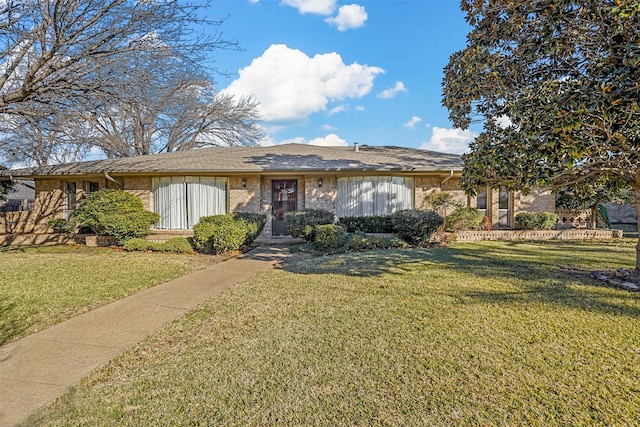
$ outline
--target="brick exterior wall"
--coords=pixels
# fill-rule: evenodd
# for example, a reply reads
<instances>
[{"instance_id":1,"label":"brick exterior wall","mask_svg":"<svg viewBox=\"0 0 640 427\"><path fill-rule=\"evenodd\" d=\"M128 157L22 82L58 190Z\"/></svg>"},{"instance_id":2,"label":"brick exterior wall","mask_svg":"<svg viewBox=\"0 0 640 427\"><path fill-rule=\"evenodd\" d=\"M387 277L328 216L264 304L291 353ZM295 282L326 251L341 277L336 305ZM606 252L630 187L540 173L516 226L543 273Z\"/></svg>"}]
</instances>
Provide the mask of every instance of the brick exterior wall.
<instances>
[{"instance_id":1,"label":"brick exterior wall","mask_svg":"<svg viewBox=\"0 0 640 427\"><path fill-rule=\"evenodd\" d=\"M522 212L555 212L555 195L550 190L540 189L532 189L530 193L526 196L520 193L516 193L514 197L514 210L515 214Z\"/></svg>"},{"instance_id":2,"label":"brick exterior wall","mask_svg":"<svg viewBox=\"0 0 640 427\"><path fill-rule=\"evenodd\" d=\"M336 185L337 177L335 176L322 176L322 186L317 185L320 177L305 177L304 181L305 195L305 208L314 209L321 209L336 213Z\"/></svg>"},{"instance_id":3,"label":"brick exterior wall","mask_svg":"<svg viewBox=\"0 0 640 427\"><path fill-rule=\"evenodd\" d=\"M0 233L7 234L32 233L50 233L46 222L55 217L64 218L64 179L35 179L36 191L34 209L28 212L10 212L0 216ZM229 176L228 193L229 211L262 213L267 215L267 222L263 234L264 238L271 236L272 205L272 177L253 176ZM337 175L322 175L322 186L317 185L319 176L302 176L278 177L273 179L296 179L298 183L297 188L297 209L324 209L335 213ZM446 175L436 176L414 176L414 205L416 209L425 209L425 197L434 192L445 191L454 195L454 199L464 205L475 207L475 198L467 197L459 186L457 177L450 178ZM85 194L86 182L98 182L100 188L121 188L139 197L147 210L153 210L152 177L128 177L119 179L119 184L102 177L92 180L67 180L76 183L76 200L80 201ZM555 197L550 191L537 189L526 196L516 193L510 195L511 225L516 214L523 211L536 212L555 212ZM495 224L498 217L498 190L489 191L488 202L488 213ZM242 186L243 177L246 181L246 187Z\"/></svg>"},{"instance_id":4,"label":"brick exterior wall","mask_svg":"<svg viewBox=\"0 0 640 427\"><path fill-rule=\"evenodd\" d=\"M462 189L459 187L457 178L438 177L426 176L416 176L414 179L414 204L415 208L424 210L429 209L426 199L429 195L438 192L448 192L453 196L453 200L465 206L467 205L467 197Z\"/></svg>"},{"instance_id":5,"label":"brick exterior wall","mask_svg":"<svg viewBox=\"0 0 640 427\"><path fill-rule=\"evenodd\" d=\"M122 189L140 198L144 205L145 209L152 211L153 209L152 182L152 177L126 177L123 181L123 185Z\"/></svg>"},{"instance_id":6,"label":"brick exterior wall","mask_svg":"<svg viewBox=\"0 0 640 427\"><path fill-rule=\"evenodd\" d=\"M262 212L260 194L261 196L261 180L260 176L248 176L244 177L229 177L229 212L237 212L260 213ZM247 187L243 187L242 182L244 178Z\"/></svg>"}]
</instances>

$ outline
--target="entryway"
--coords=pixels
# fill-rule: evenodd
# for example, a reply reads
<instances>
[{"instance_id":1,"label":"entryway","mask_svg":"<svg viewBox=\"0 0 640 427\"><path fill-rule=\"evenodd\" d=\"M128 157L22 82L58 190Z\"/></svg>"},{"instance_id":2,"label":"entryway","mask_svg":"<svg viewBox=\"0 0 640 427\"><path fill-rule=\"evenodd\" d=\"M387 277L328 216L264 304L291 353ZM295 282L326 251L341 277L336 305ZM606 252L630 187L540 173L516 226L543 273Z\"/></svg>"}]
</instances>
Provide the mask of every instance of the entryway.
<instances>
[{"instance_id":1,"label":"entryway","mask_svg":"<svg viewBox=\"0 0 640 427\"><path fill-rule=\"evenodd\" d=\"M280 236L287 235L288 233L285 226L284 219L285 213L297 210L297 180L272 180L272 236Z\"/></svg>"}]
</instances>

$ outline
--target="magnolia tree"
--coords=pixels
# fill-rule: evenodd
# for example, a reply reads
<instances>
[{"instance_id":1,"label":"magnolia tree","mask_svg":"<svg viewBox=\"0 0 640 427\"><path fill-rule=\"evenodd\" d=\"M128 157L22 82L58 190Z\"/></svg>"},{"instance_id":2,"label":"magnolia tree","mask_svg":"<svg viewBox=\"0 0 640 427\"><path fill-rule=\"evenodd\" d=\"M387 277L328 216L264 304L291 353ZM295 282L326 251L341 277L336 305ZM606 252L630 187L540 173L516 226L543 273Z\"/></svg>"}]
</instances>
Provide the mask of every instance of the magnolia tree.
<instances>
[{"instance_id":1,"label":"magnolia tree","mask_svg":"<svg viewBox=\"0 0 640 427\"><path fill-rule=\"evenodd\" d=\"M465 49L453 54L445 69L443 100L455 125L465 129L475 120L484 123L484 130L471 145L469 154L463 156L465 166L461 181L466 191L472 193L479 187L503 185L511 189L526 190L534 186L567 189L585 199L604 188L613 189L630 184L636 192L635 208L640 217L640 172L638 168L640 135L640 4L635 0L461 0L461 6L472 29ZM640 275L640 241L637 247L636 275Z\"/></svg>"}]
</instances>

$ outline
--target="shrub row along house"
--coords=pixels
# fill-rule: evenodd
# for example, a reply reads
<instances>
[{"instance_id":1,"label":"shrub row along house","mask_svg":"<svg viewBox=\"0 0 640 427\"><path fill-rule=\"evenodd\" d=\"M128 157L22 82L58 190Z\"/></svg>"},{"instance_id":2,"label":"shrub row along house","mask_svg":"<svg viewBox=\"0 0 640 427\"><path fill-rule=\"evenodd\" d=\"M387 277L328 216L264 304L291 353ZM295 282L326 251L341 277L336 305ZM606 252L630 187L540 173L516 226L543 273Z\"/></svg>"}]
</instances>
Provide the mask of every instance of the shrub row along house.
<instances>
[{"instance_id":1,"label":"shrub row along house","mask_svg":"<svg viewBox=\"0 0 640 427\"><path fill-rule=\"evenodd\" d=\"M118 159L98 160L1 172L15 179L32 179L35 183L36 194L32 211L5 213L0 230L4 233L48 233L48 220L55 218L70 218L78 203L86 194L105 188L122 189L139 196L147 208L161 216L154 228L166 230L189 230L204 216L236 212L265 213L268 218L262 237L285 235L284 216L286 212L307 209L324 209L335 213L336 217L380 215L407 209L422 209L426 196L435 191L449 192L461 203L484 211L494 228L511 228L516 214L522 211L535 212L554 211L554 196L548 191L534 191L526 196L497 189L486 189L473 198L465 196L458 184L462 163L460 156L416 149L387 146L356 145L349 147L329 147L298 144L290 144L267 147L222 147Z\"/></svg>"}]
</instances>

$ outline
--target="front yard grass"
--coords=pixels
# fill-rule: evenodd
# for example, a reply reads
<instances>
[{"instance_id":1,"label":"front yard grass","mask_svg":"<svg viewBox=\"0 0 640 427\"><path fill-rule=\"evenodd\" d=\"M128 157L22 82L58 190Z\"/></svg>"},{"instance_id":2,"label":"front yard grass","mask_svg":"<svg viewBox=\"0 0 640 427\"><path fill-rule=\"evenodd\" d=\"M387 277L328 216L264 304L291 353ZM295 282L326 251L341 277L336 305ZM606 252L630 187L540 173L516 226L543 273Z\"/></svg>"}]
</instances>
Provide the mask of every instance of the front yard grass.
<instances>
[{"instance_id":1,"label":"front yard grass","mask_svg":"<svg viewBox=\"0 0 640 427\"><path fill-rule=\"evenodd\" d=\"M213 257L151 253L125 253L103 248L89 248L82 246L61 246L55 247L21 248L4 248L0 253L0 336L1 345L42 329L98 306L182 275L200 266L215 261Z\"/></svg>"},{"instance_id":2,"label":"front yard grass","mask_svg":"<svg viewBox=\"0 0 640 427\"><path fill-rule=\"evenodd\" d=\"M579 272L584 269L632 267L635 254L633 241L605 243L543 242L479 242L434 249L381 251L304 259L264 273L216 297L102 368L28 422L37 425L225 425L252 426L275 425L434 425L527 425L550 426L581 425L640 425L640 294L603 286Z\"/></svg>"}]
</instances>

